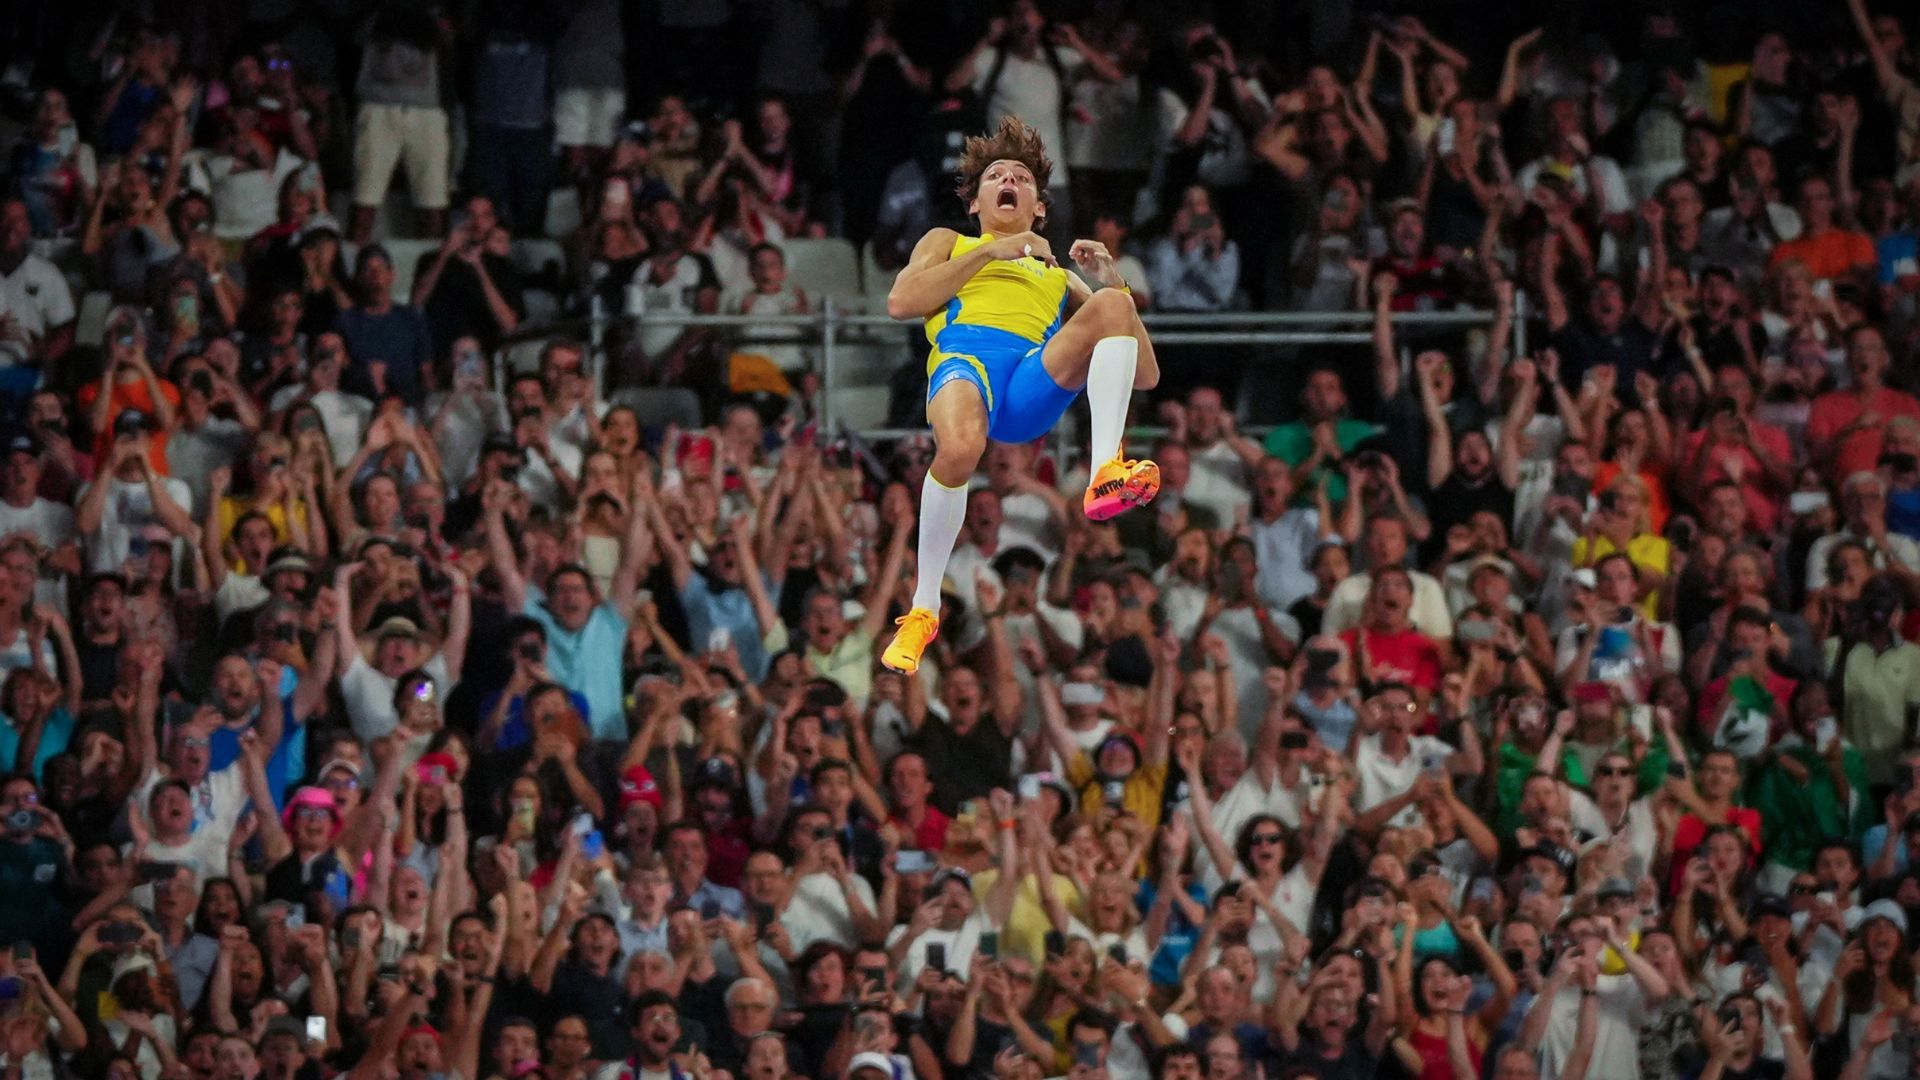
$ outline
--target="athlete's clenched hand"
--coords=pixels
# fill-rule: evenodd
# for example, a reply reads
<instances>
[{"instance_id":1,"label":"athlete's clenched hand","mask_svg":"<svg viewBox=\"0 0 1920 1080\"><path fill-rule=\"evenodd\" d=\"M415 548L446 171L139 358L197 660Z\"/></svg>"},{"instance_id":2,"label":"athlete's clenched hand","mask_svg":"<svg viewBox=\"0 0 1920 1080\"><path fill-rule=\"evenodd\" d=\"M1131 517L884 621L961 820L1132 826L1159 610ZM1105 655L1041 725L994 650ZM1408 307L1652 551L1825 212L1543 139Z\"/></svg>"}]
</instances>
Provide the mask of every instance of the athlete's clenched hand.
<instances>
[{"instance_id":1,"label":"athlete's clenched hand","mask_svg":"<svg viewBox=\"0 0 1920 1080\"><path fill-rule=\"evenodd\" d=\"M1070 250L1070 257L1085 275L1104 285L1118 285L1120 281L1112 253L1102 242L1086 239L1079 239L1074 241Z\"/></svg>"},{"instance_id":2,"label":"athlete's clenched hand","mask_svg":"<svg viewBox=\"0 0 1920 1080\"><path fill-rule=\"evenodd\" d=\"M1037 232L1028 231L995 239L990 248L994 259L1013 260L1028 256L1041 260L1051 266L1057 265L1047 240Z\"/></svg>"}]
</instances>

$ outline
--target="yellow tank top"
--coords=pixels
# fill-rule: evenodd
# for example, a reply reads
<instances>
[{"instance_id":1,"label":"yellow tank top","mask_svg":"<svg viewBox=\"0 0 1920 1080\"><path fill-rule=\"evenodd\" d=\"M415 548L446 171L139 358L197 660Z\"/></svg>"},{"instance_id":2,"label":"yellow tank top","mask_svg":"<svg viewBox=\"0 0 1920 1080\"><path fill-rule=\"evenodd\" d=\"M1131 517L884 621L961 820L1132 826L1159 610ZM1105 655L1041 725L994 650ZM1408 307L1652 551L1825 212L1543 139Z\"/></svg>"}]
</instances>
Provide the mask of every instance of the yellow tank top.
<instances>
[{"instance_id":1,"label":"yellow tank top","mask_svg":"<svg viewBox=\"0 0 1920 1080\"><path fill-rule=\"evenodd\" d=\"M936 341L940 331L950 326L979 326L1007 332L1036 344L1043 343L1059 326L1064 318L1068 286L1068 271L1030 256L1012 260L994 260L980 269L961 287L954 299L924 321L928 338ZM955 258L996 238L989 232L976 237L959 235L950 254Z\"/></svg>"}]
</instances>

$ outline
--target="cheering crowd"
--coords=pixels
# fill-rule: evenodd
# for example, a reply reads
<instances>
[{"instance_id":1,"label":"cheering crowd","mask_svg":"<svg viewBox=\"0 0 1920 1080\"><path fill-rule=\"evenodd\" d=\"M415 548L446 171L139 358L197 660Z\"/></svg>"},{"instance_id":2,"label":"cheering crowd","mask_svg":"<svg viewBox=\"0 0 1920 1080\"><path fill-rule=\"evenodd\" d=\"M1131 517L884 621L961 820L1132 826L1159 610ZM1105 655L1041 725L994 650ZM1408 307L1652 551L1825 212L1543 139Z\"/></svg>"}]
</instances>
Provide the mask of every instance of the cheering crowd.
<instances>
[{"instance_id":1,"label":"cheering crowd","mask_svg":"<svg viewBox=\"0 0 1920 1080\"><path fill-rule=\"evenodd\" d=\"M1920 1061L1920 216L1920 28L1898 3L1638 5L1401 16L1324 0L1223 6L1218 24L1136 3L964 5L705 0L336 4L19 2L0 19L0 1080L1515 1080L1909 1078ZM806 340L769 344L646 314L811 312L822 292L787 266L784 243L840 236L890 275L929 226L965 223L950 169L954 140L1013 113L1037 127L1055 156L1049 230L1106 243L1142 312L1369 311L1372 346L1161 351L1162 387L1135 400L1135 448L1161 463L1161 497L1110 522L1079 512L1089 463L1042 442L989 449L942 592L941 633L911 678L882 669L877 650L913 601L915 513L931 443L828 430ZM926 342L903 325L898 362L917 410ZM1458 308L1490 313L1471 329L1402 318ZM692 392L697 418L650 409L664 389Z\"/></svg>"}]
</instances>

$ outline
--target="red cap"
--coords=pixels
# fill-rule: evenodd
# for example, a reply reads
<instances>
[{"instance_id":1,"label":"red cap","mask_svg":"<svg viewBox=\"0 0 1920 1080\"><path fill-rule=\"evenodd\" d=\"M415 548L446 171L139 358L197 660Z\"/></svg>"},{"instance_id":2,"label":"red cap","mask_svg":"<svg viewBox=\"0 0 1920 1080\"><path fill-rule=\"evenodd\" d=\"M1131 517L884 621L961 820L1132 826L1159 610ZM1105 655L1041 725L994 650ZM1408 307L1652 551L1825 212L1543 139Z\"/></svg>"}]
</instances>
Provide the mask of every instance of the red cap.
<instances>
[{"instance_id":1,"label":"red cap","mask_svg":"<svg viewBox=\"0 0 1920 1080\"><path fill-rule=\"evenodd\" d=\"M622 813L636 803L642 802L649 803L657 812L663 808L663 796L649 770L643 765L635 765L627 770L622 776L620 784L620 808Z\"/></svg>"},{"instance_id":2,"label":"red cap","mask_svg":"<svg viewBox=\"0 0 1920 1080\"><path fill-rule=\"evenodd\" d=\"M429 784L441 784L453 782L458 772L458 762L449 754L442 751L423 754L415 764L415 769L420 781Z\"/></svg>"},{"instance_id":3,"label":"red cap","mask_svg":"<svg viewBox=\"0 0 1920 1080\"><path fill-rule=\"evenodd\" d=\"M440 1042L441 1036L437 1030L429 1024L423 1022L412 1025L404 1032L402 1041L417 1036L423 1035L432 1038L437 1046Z\"/></svg>"}]
</instances>

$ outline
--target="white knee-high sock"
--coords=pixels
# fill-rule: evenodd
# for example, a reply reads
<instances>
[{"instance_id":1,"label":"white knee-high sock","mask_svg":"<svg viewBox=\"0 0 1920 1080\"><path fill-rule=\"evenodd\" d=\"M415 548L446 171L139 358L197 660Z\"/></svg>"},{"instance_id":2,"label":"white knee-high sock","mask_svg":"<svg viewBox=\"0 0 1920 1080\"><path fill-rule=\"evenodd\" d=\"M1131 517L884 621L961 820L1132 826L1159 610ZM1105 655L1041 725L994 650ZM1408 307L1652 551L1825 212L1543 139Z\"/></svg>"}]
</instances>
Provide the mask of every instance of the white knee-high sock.
<instances>
[{"instance_id":1,"label":"white knee-high sock","mask_svg":"<svg viewBox=\"0 0 1920 1080\"><path fill-rule=\"evenodd\" d=\"M929 470L923 482L919 519L917 583L912 606L926 609L938 614L941 608L940 590L950 556L964 519L968 493L967 487L948 487L939 482Z\"/></svg>"},{"instance_id":2,"label":"white knee-high sock","mask_svg":"<svg viewBox=\"0 0 1920 1080\"><path fill-rule=\"evenodd\" d=\"M1136 374L1138 341L1132 336L1110 336L1099 340L1094 346L1088 372L1086 387L1090 412L1092 442L1090 466L1094 470L1119 455Z\"/></svg>"}]
</instances>

